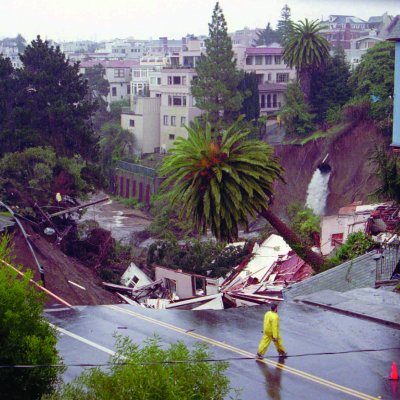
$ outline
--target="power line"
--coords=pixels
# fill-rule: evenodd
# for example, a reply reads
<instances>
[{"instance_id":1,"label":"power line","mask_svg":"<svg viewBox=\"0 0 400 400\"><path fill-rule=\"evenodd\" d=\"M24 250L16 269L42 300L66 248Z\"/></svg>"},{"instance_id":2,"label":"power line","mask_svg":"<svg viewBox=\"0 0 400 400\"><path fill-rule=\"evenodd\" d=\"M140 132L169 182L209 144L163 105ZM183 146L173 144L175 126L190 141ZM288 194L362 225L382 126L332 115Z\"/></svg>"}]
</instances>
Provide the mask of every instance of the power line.
<instances>
[{"instance_id":1,"label":"power line","mask_svg":"<svg viewBox=\"0 0 400 400\"><path fill-rule=\"evenodd\" d=\"M254 360L259 358L255 357L232 357L213 359L201 359L177 360L159 361L137 362L121 362L99 363L88 363L66 364L24 364L0 365L0 369L13 368L17 369L52 368L79 367L89 367L93 368L98 367L107 367L131 365L133 366L138 365L156 365L171 364L203 363L224 362L233 361ZM354 353L377 352L395 350L400 350L400 347L388 347L390 348L370 349L346 350L345 351L331 352L308 353L288 355L283 358L311 357L312 356L337 355ZM269 356L265 359L282 359L282 356Z\"/></svg>"}]
</instances>

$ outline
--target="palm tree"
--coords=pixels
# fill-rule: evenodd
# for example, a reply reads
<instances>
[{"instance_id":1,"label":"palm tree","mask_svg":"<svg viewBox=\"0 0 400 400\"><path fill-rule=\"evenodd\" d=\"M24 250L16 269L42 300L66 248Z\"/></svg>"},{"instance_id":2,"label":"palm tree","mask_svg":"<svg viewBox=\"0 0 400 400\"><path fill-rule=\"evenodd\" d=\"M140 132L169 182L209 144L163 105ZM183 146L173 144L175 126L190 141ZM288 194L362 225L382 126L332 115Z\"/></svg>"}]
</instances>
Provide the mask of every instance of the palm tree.
<instances>
[{"instance_id":1,"label":"palm tree","mask_svg":"<svg viewBox=\"0 0 400 400\"><path fill-rule=\"evenodd\" d=\"M272 147L262 141L245 139L250 135L250 130L240 127L239 120L231 125L219 138L213 138L211 126L206 115L205 123L201 125L196 119L192 127L186 127L188 138L179 137L166 157L159 173L167 177L163 184L164 190L171 189L173 203L182 205L181 216L192 219L195 227L204 233L208 227L217 239L231 241L237 239L239 223L247 225L249 215L254 218L259 214L265 217L278 232L304 260L317 270L323 265L323 259L307 247L299 237L268 209L268 205L273 195L274 190L273 186L276 179L283 181L282 174L283 170L273 153Z\"/></svg>"},{"instance_id":2,"label":"palm tree","mask_svg":"<svg viewBox=\"0 0 400 400\"><path fill-rule=\"evenodd\" d=\"M290 22L289 29L284 42L284 46L283 57L286 63L292 68L296 68L303 92L307 101L310 94L311 75L312 71L320 67L329 56L329 52L330 46L327 40L318 33L322 28L319 24L318 20L312 21L305 20L297 23Z\"/></svg>"}]
</instances>

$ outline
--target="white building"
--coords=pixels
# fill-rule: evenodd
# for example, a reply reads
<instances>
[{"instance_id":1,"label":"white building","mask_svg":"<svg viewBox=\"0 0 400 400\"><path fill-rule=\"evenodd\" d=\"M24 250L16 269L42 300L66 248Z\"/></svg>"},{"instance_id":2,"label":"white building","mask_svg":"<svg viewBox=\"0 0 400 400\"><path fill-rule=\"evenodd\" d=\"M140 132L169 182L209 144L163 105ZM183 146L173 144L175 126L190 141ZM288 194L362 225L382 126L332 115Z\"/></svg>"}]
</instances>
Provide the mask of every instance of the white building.
<instances>
[{"instance_id":1,"label":"white building","mask_svg":"<svg viewBox=\"0 0 400 400\"><path fill-rule=\"evenodd\" d=\"M117 61L109 60L106 61L102 60L91 60L89 61L83 61L80 65L80 72L84 74L85 69L100 64L105 68L105 77L108 81L110 85L110 91L105 100L110 104L111 102L130 99L131 89L131 71L132 67L138 64L138 61L132 60Z\"/></svg>"},{"instance_id":2,"label":"white building","mask_svg":"<svg viewBox=\"0 0 400 400\"><path fill-rule=\"evenodd\" d=\"M295 68L290 68L284 61L282 55L283 51L283 47L266 47L244 48L244 46L238 45L233 47L237 62L237 66L246 72L256 74L259 87L260 114L265 115L274 112L279 111L284 104L285 100L284 95L288 83L295 81L296 77L296 72Z\"/></svg>"},{"instance_id":3,"label":"white building","mask_svg":"<svg viewBox=\"0 0 400 400\"><path fill-rule=\"evenodd\" d=\"M132 102L131 101L130 111L124 110L121 116L121 124L122 128L131 131L136 141L136 147L143 153L150 153L159 152L160 148L160 109L161 97L148 97L136 96Z\"/></svg>"},{"instance_id":4,"label":"white building","mask_svg":"<svg viewBox=\"0 0 400 400\"><path fill-rule=\"evenodd\" d=\"M195 105L195 101L191 93L191 82L195 75L194 69L186 68L164 68L161 74L161 98L160 121L160 143L162 151L169 149L173 144L176 138L180 136L187 138L187 132L184 126L190 124L201 112Z\"/></svg>"},{"instance_id":5,"label":"white building","mask_svg":"<svg viewBox=\"0 0 400 400\"><path fill-rule=\"evenodd\" d=\"M2 45L0 43L0 54L2 54L4 58L9 58L13 67L16 68L20 68L22 67L22 63L19 57L18 49L16 44L12 43L14 44Z\"/></svg>"}]
</instances>

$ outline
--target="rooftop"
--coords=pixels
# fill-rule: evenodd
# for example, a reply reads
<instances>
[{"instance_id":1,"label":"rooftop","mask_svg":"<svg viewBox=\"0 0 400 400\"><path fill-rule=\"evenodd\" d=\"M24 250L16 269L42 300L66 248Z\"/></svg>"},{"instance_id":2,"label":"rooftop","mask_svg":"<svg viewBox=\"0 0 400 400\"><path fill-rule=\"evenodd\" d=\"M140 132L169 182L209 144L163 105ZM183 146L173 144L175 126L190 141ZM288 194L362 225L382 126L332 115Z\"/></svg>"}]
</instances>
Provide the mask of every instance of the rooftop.
<instances>
[{"instance_id":1,"label":"rooftop","mask_svg":"<svg viewBox=\"0 0 400 400\"><path fill-rule=\"evenodd\" d=\"M283 51L283 48L279 47L280 48L262 47L253 47L249 48L246 48L246 54L249 55L281 55Z\"/></svg>"},{"instance_id":2,"label":"rooftop","mask_svg":"<svg viewBox=\"0 0 400 400\"><path fill-rule=\"evenodd\" d=\"M131 67L139 65L139 62L136 60L89 60L87 61L83 61L80 63L80 67L83 68L89 68L99 64L106 68L131 68Z\"/></svg>"}]
</instances>

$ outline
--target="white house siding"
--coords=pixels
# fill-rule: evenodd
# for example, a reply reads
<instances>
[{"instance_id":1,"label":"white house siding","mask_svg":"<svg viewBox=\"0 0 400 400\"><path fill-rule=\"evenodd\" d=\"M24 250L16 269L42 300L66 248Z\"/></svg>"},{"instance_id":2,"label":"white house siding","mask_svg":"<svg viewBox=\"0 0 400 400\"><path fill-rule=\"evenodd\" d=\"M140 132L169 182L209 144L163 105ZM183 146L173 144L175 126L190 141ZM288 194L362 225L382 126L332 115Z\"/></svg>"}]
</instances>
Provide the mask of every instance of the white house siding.
<instances>
[{"instance_id":1,"label":"white house siding","mask_svg":"<svg viewBox=\"0 0 400 400\"><path fill-rule=\"evenodd\" d=\"M163 150L167 150L172 147L174 142L177 137L187 137L187 132L184 126L182 126L182 121L184 121L183 125L188 125L193 121L195 117L201 114L201 110L194 106L193 97L191 94L191 81L195 75L194 69L163 69L161 76L161 85L160 89L161 95L160 120L160 145ZM182 105L174 105L174 98L181 98ZM174 83L174 79L180 79L180 83ZM184 105L184 100L187 103Z\"/></svg>"},{"instance_id":2,"label":"white house siding","mask_svg":"<svg viewBox=\"0 0 400 400\"><path fill-rule=\"evenodd\" d=\"M121 116L121 125L123 129L127 129L132 132L136 140L137 146L141 151L143 153L152 153L160 147L160 98L140 97L134 100L135 101L129 113L123 113ZM131 121L133 121L134 126L132 126Z\"/></svg>"}]
</instances>

